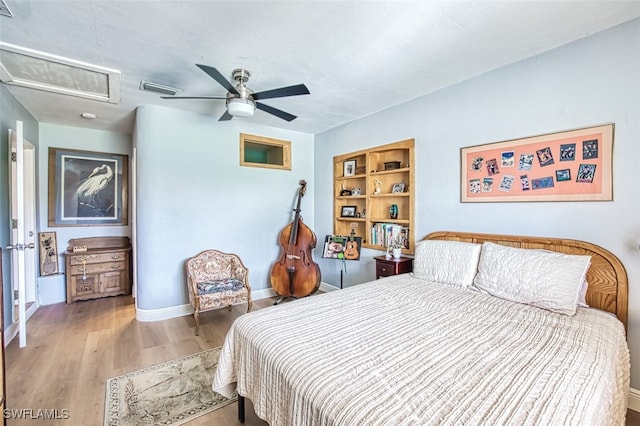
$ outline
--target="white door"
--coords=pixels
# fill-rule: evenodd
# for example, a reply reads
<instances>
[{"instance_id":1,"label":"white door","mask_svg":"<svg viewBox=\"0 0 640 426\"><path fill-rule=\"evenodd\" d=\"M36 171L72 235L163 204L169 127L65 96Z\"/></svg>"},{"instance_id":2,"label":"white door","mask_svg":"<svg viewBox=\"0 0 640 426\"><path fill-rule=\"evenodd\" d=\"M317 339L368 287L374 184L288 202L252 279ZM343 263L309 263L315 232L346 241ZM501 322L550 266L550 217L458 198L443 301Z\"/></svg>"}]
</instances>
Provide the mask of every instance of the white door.
<instances>
[{"instance_id":1,"label":"white door","mask_svg":"<svg viewBox=\"0 0 640 426\"><path fill-rule=\"evenodd\" d=\"M11 261L13 304L13 320L18 322L18 330L20 347L26 346L26 309L27 303L35 303L36 298L35 217L35 150L32 145L24 142L23 135L23 124L20 120L16 122L16 131L9 130L9 148L11 207L11 218L10 225L11 245L6 247L12 251Z\"/></svg>"}]
</instances>

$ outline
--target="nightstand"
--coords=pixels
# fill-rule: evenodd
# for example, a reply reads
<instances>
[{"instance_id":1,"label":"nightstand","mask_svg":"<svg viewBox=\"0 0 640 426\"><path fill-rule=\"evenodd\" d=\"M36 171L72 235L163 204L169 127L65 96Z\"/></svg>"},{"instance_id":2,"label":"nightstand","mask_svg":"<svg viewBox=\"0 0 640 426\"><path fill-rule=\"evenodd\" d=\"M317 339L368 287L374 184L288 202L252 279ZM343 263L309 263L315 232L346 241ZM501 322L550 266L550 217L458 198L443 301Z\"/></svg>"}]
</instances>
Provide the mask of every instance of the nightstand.
<instances>
[{"instance_id":1,"label":"nightstand","mask_svg":"<svg viewBox=\"0 0 640 426\"><path fill-rule=\"evenodd\" d=\"M376 279L383 277L397 275L405 273L412 272L413 262L413 258L402 256L396 260L392 257L388 258L385 256L376 256L374 258L376 262Z\"/></svg>"}]
</instances>

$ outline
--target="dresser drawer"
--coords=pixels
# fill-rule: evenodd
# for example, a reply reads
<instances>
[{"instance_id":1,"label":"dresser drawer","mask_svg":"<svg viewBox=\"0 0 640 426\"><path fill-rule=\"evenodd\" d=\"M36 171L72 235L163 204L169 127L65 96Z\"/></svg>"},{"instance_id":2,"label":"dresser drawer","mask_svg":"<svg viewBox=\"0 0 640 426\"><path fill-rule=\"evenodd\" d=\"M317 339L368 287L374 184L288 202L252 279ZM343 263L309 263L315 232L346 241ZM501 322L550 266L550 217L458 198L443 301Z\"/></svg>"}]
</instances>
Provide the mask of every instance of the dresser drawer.
<instances>
[{"instance_id":1,"label":"dresser drawer","mask_svg":"<svg viewBox=\"0 0 640 426\"><path fill-rule=\"evenodd\" d=\"M120 252L97 253L95 254L80 254L69 256L69 263L72 265L82 265L85 260L86 264L97 263L102 263L120 261L118 260L125 261L128 252L122 251Z\"/></svg>"},{"instance_id":2,"label":"dresser drawer","mask_svg":"<svg viewBox=\"0 0 640 426\"><path fill-rule=\"evenodd\" d=\"M126 262L122 261L120 262L114 262L98 264L91 264L87 263L86 266L80 265L72 265L69 271L67 271L68 274L73 275L91 274L104 272L125 270L126 266Z\"/></svg>"}]
</instances>

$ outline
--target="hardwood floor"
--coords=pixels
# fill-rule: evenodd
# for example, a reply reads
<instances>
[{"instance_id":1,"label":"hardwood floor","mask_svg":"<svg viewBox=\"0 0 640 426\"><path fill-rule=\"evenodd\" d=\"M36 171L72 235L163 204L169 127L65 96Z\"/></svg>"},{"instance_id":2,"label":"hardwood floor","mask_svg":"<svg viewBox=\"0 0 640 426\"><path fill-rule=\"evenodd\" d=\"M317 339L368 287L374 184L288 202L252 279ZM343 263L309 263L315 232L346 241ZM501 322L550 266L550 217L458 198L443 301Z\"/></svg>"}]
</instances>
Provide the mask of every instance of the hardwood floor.
<instances>
[{"instance_id":1,"label":"hardwood floor","mask_svg":"<svg viewBox=\"0 0 640 426\"><path fill-rule=\"evenodd\" d=\"M54 423L87 426L103 424L106 380L135 370L222 345L227 331L234 319L246 312L246 305L234 306L231 312L222 309L201 314L200 336L195 336L195 325L192 315L158 322L136 322L133 300L129 295L95 300L78 302L68 305L64 303L40 307L28 322L27 347L19 349L17 337L6 347L7 397L7 409L22 409L57 409L61 417L67 409L69 420L58 420ZM237 425L237 404L232 404L192 421L188 425ZM264 425L268 424L255 416L251 403L247 400L245 425ZM46 421L34 419L8 420L8 425L45 425ZM254 310L272 305L275 298L254 301Z\"/></svg>"},{"instance_id":2,"label":"hardwood floor","mask_svg":"<svg viewBox=\"0 0 640 426\"><path fill-rule=\"evenodd\" d=\"M103 299L79 302L69 305L64 303L40 307L28 323L27 348L19 349L17 337L6 347L7 409L57 409L61 417L68 410L68 420L58 420L52 423L89 426L103 424L106 379L128 372L222 345L227 331L233 320L245 312L246 306L235 306L231 312L225 309L207 312L201 315L200 337L194 334L195 327L193 317L188 316L157 322L145 323L136 321L133 300L128 295ZM192 421L188 425L238 425L236 404L232 404ZM268 424L255 416L251 402L247 400L245 425L252 426ZM8 420L8 425L42 425L51 423L41 420ZM626 426L640 426L640 413L629 411ZM254 310L270 306L276 298L254 301Z\"/></svg>"}]
</instances>

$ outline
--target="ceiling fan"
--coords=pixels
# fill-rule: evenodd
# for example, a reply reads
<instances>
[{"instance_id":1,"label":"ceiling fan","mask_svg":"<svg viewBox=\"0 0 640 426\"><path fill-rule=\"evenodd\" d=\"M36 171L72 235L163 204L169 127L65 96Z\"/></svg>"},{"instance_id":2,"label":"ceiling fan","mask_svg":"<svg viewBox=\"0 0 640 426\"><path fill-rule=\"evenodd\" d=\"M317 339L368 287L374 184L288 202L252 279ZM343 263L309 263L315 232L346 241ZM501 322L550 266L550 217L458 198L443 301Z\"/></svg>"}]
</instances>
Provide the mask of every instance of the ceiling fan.
<instances>
[{"instance_id":1,"label":"ceiling fan","mask_svg":"<svg viewBox=\"0 0 640 426\"><path fill-rule=\"evenodd\" d=\"M244 69L235 69L232 73L232 77L237 83L235 87L215 68L205 65L195 64L216 81L228 91L226 97L214 96L162 96L163 99L225 99L227 110L219 119L219 121L231 120L234 116L241 117L248 117L253 116L256 108L288 121L294 120L297 116L288 113L257 101L266 99L291 96L310 94L306 86L301 84L259 92L254 92L245 85L251 75L250 72Z\"/></svg>"}]
</instances>

